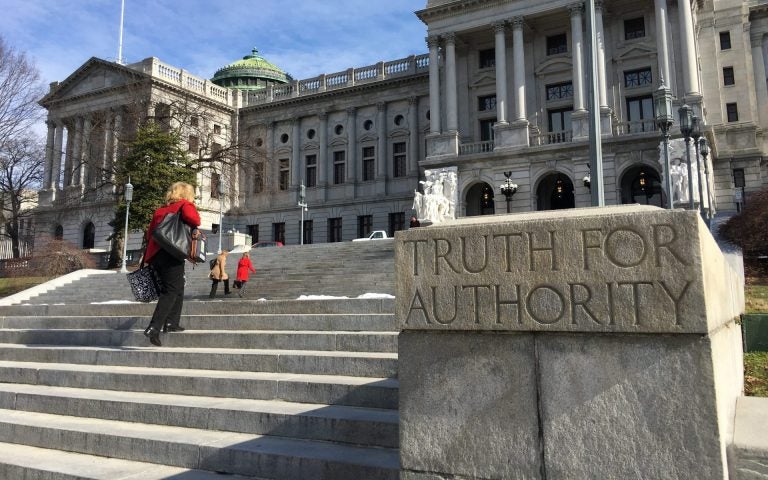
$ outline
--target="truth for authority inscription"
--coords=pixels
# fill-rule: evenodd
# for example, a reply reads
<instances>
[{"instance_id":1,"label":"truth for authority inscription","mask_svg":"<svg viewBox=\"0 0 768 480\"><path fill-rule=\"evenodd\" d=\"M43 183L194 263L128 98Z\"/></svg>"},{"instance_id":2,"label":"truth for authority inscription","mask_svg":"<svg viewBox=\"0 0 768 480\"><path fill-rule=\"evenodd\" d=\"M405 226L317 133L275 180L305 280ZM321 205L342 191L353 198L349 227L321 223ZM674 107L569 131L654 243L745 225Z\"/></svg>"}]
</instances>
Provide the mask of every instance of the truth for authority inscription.
<instances>
[{"instance_id":1,"label":"truth for authority inscription","mask_svg":"<svg viewBox=\"0 0 768 480\"><path fill-rule=\"evenodd\" d=\"M439 228L413 229L398 235L396 247L398 318L403 329L557 331L706 332L705 307L698 224L694 215L658 214L637 214L596 217L590 216L538 221L501 222L475 225L457 224Z\"/></svg>"}]
</instances>

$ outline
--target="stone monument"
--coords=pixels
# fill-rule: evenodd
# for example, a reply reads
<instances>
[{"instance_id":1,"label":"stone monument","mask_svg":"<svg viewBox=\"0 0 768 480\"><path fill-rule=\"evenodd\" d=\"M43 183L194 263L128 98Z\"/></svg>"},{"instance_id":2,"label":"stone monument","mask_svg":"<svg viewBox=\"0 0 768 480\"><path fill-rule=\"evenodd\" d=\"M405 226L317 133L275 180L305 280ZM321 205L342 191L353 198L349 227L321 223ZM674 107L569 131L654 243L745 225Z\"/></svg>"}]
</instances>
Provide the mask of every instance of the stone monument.
<instances>
[{"instance_id":1,"label":"stone monument","mask_svg":"<svg viewBox=\"0 0 768 480\"><path fill-rule=\"evenodd\" d=\"M446 167L438 169L425 170L425 180L420 181L424 193L416 191L414 197L413 209L418 219L423 225L438 224L455 218L455 214L457 199L457 167Z\"/></svg>"},{"instance_id":2,"label":"stone monument","mask_svg":"<svg viewBox=\"0 0 768 480\"><path fill-rule=\"evenodd\" d=\"M731 441L736 400L743 388L741 333L737 321L744 305L743 283L728 264L696 211L666 210L648 206L623 206L464 219L396 233L396 313L401 329L399 348L401 480L469 479L727 479L726 447Z\"/></svg>"}]
</instances>

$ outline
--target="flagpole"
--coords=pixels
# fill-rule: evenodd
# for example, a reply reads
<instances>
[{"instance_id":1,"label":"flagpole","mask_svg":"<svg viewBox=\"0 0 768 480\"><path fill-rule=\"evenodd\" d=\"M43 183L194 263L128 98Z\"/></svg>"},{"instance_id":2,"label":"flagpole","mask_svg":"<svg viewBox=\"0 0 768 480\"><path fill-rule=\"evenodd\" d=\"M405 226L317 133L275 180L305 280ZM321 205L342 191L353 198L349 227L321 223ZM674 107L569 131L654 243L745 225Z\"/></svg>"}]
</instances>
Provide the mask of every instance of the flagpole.
<instances>
[{"instance_id":1,"label":"flagpole","mask_svg":"<svg viewBox=\"0 0 768 480\"><path fill-rule=\"evenodd\" d=\"M591 171L591 190L592 206L605 206L604 185L601 137L599 97L598 93L599 85L597 59L597 37L595 29L596 20L595 11L595 0L588 0L586 4L587 12L587 51L588 67L587 71L589 80L588 84L589 138L589 147Z\"/></svg>"},{"instance_id":2,"label":"flagpole","mask_svg":"<svg viewBox=\"0 0 768 480\"><path fill-rule=\"evenodd\" d=\"M121 0L121 11L120 15L119 36L119 41L117 59L117 64L123 64L122 49L123 51L123 34L124 14L125 0Z\"/></svg>"}]
</instances>

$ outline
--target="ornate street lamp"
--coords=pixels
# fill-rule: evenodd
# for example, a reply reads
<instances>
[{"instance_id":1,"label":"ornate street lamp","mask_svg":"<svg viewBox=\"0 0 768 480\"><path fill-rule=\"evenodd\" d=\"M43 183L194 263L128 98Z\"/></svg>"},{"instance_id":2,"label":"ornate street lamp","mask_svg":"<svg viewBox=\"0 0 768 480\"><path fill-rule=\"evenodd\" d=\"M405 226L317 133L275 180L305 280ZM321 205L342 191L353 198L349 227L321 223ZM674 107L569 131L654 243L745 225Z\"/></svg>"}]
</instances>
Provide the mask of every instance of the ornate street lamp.
<instances>
[{"instance_id":1,"label":"ornate street lamp","mask_svg":"<svg viewBox=\"0 0 768 480\"><path fill-rule=\"evenodd\" d=\"M673 209L673 192L669 154L669 140L670 136L669 131L673 123L673 117L671 111L671 93L663 83L654 94L656 113L655 121L662 134L664 149L664 165L666 181L667 199L667 209Z\"/></svg>"},{"instance_id":2,"label":"ornate street lamp","mask_svg":"<svg viewBox=\"0 0 768 480\"><path fill-rule=\"evenodd\" d=\"M132 199L133 190L133 186L130 182L130 176L127 183L124 188L124 197L126 204L125 225L125 229L123 245L122 262L121 273L127 273L126 260L127 253L128 231L129 210Z\"/></svg>"},{"instance_id":3,"label":"ornate street lamp","mask_svg":"<svg viewBox=\"0 0 768 480\"><path fill-rule=\"evenodd\" d=\"M299 195L299 200L296 206L300 207L301 216L300 225L300 245L303 245L304 237L304 213L308 210L306 200L306 188L303 182L300 184Z\"/></svg>"},{"instance_id":4,"label":"ornate street lamp","mask_svg":"<svg viewBox=\"0 0 768 480\"><path fill-rule=\"evenodd\" d=\"M711 226L712 210L712 203L709 181L709 171L707 158L710 152L710 150L705 137L701 137L699 140L699 149L703 159L705 174L705 183L706 189L707 207L705 221L708 226Z\"/></svg>"},{"instance_id":5,"label":"ornate street lamp","mask_svg":"<svg viewBox=\"0 0 768 480\"><path fill-rule=\"evenodd\" d=\"M693 181L690 153L690 148L691 135L693 128L693 117L691 107L686 104L678 109L680 124L680 129L685 141L686 149L686 154L688 177L689 203L689 209L694 209L695 207L693 193Z\"/></svg>"},{"instance_id":6,"label":"ornate street lamp","mask_svg":"<svg viewBox=\"0 0 768 480\"><path fill-rule=\"evenodd\" d=\"M509 171L510 172L503 172L506 179L504 183L500 187L501 193L505 196L506 202L507 213L511 213L510 205L512 197L516 193L518 189L518 185L512 182L510 178L513 172Z\"/></svg>"},{"instance_id":7,"label":"ornate street lamp","mask_svg":"<svg viewBox=\"0 0 768 480\"><path fill-rule=\"evenodd\" d=\"M587 165L588 171L586 175L582 178L582 181L585 188L587 188L591 193L591 169L590 165Z\"/></svg>"},{"instance_id":8,"label":"ornate street lamp","mask_svg":"<svg viewBox=\"0 0 768 480\"><path fill-rule=\"evenodd\" d=\"M697 174L699 198L699 208L702 219L706 220L704 206L704 202L701 167L701 163L699 159L699 140L701 137L701 123L699 118L695 115L692 118L692 124L691 137L692 137L695 149L695 155L697 163Z\"/></svg>"}]
</instances>

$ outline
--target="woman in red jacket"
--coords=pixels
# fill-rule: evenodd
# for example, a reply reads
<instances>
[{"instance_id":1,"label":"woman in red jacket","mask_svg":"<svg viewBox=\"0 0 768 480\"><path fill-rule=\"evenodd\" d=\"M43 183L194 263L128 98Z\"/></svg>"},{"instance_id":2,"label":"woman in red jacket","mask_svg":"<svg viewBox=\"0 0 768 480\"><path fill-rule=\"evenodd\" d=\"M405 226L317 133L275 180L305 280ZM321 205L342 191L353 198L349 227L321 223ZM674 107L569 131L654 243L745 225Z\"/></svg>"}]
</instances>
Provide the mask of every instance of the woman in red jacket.
<instances>
[{"instance_id":1,"label":"woman in red jacket","mask_svg":"<svg viewBox=\"0 0 768 480\"><path fill-rule=\"evenodd\" d=\"M249 272L255 273L256 271L253 266L249 257L249 252L244 252L241 258L238 263L236 278L236 284L239 290L238 294L242 299L246 284L249 279Z\"/></svg>"},{"instance_id":2,"label":"woman in red jacket","mask_svg":"<svg viewBox=\"0 0 768 480\"><path fill-rule=\"evenodd\" d=\"M167 214L175 214L181 211L182 220L193 229L201 224L200 216L193 203L194 199L194 186L184 182L177 182L170 186L166 194L166 205L157 209L154 214L146 234L147 246L144 257L145 262L151 264L163 282L163 287L150 323L144 333L154 345L161 346L160 331L181 331L185 330L179 324L183 302L184 286L184 260L173 257L160 247L153 238L154 230Z\"/></svg>"}]
</instances>

